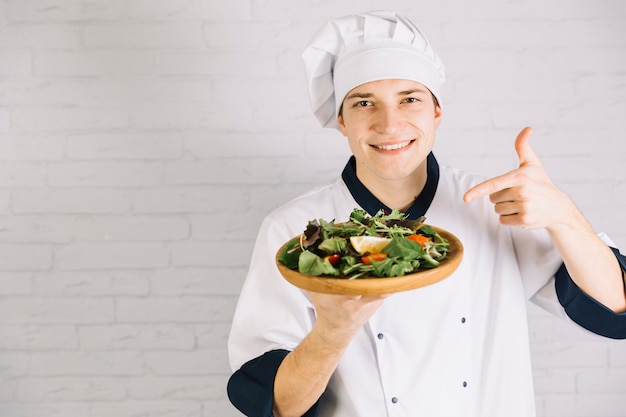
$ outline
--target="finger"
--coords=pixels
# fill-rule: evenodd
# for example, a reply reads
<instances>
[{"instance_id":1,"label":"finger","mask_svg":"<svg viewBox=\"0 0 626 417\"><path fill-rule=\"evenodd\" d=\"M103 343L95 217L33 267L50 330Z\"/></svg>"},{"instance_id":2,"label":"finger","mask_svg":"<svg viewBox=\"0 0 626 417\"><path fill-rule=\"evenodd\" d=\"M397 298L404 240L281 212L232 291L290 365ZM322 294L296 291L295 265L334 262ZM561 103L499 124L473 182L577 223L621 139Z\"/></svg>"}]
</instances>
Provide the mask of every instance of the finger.
<instances>
[{"instance_id":1,"label":"finger","mask_svg":"<svg viewBox=\"0 0 626 417\"><path fill-rule=\"evenodd\" d=\"M526 127L517 135L515 142L515 148L519 158L520 163L520 167L528 165L540 165L541 163L538 157L533 150L530 145L529 140L532 133L532 127Z\"/></svg>"},{"instance_id":2,"label":"finger","mask_svg":"<svg viewBox=\"0 0 626 417\"><path fill-rule=\"evenodd\" d=\"M464 194L464 202L468 203L486 195L490 195L514 186L519 185L519 178L515 170L505 174L485 181L473 187Z\"/></svg>"},{"instance_id":3,"label":"finger","mask_svg":"<svg viewBox=\"0 0 626 417\"><path fill-rule=\"evenodd\" d=\"M498 215L503 216L507 216L511 215L518 214L523 210L523 206L522 206L517 202L512 201L503 202L494 204L494 210Z\"/></svg>"}]
</instances>

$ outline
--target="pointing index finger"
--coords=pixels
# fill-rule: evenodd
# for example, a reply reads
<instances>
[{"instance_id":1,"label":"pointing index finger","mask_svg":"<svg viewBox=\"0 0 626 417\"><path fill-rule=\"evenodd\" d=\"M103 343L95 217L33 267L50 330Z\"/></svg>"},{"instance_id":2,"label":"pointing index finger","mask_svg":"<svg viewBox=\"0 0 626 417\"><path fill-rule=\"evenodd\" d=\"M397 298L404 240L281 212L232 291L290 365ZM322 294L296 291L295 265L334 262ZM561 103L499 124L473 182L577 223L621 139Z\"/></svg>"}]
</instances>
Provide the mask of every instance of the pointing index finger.
<instances>
[{"instance_id":1,"label":"pointing index finger","mask_svg":"<svg viewBox=\"0 0 626 417\"><path fill-rule=\"evenodd\" d=\"M463 198L464 202L469 203L479 198L505 189L510 188L516 184L513 172L509 172L509 173L487 180L473 187L466 192Z\"/></svg>"}]
</instances>

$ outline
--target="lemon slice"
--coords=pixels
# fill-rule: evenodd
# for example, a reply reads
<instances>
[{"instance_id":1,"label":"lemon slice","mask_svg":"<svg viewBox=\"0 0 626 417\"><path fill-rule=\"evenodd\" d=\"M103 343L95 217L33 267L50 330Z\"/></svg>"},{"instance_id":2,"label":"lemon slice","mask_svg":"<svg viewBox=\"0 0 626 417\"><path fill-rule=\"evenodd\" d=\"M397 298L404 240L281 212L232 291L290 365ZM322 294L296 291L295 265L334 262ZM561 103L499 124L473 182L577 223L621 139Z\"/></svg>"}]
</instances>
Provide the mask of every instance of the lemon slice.
<instances>
[{"instance_id":1,"label":"lemon slice","mask_svg":"<svg viewBox=\"0 0 626 417\"><path fill-rule=\"evenodd\" d=\"M373 254L380 253L383 249L391 240L390 238L379 237L375 236L350 236L350 242L353 248L361 255L366 253Z\"/></svg>"}]
</instances>

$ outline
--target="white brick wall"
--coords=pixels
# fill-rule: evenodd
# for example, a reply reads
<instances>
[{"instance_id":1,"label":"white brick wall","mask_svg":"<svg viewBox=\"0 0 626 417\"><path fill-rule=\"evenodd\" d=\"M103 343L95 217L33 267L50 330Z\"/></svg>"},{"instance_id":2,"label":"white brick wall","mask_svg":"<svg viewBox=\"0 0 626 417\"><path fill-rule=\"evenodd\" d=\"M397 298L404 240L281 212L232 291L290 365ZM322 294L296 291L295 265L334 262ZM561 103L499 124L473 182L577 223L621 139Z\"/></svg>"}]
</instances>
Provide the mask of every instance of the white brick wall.
<instances>
[{"instance_id":1,"label":"white brick wall","mask_svg":"<svg viewBox=\"0 0 626 417\"><path fill-rule=\"evenodd\" d=\"M532 142L554 180L570 193L597 229L606 231L626 249L626 140L626 3L621 0L497 0L418 2L406 0L298 2L283 0L0 0L0 417L209 417L236 416L224 395L228 374L226 347L229 323L261 218L276 205L338 174L349 152L338 133L319 129L309 110L300 55L307 40L326 18L369 9L394 8L407 14L422 26L447 65L448 79L444 89L445 114L435 151L443 163L496 175L516 166L512 142L517 131L528 123L536 128ZM530 306L530 327L539 417L626 417L626 343L594 338Z\"/></svg>"}]
</instances>

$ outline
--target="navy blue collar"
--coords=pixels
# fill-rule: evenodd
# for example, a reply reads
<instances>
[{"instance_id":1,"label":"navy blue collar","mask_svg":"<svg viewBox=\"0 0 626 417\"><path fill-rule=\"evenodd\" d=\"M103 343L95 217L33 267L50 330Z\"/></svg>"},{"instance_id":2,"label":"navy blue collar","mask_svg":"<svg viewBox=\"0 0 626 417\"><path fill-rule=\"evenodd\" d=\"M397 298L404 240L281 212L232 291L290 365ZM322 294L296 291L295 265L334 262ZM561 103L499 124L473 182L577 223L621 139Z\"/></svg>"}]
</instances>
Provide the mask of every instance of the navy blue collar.
<instances>
[{"instance_id":1,"label":"navy blue collar","mask_svg":"<svg viewBox=\"0 0 626 417\"><path fill-rule=\"evenodd\" d=\"M356 172L356 160L353 155L346 165L342 173L342 178L353 197L360 207L373 216L381 209L388 213L392 210L381 202L373 195L357 177ZM416 219L425 215L433 200L436 192L439 180L439 166L432 152L427 156L427 180L423 190L417 197L409 208L405 213L408 219Z\"/></svg>"}]
</instances>

